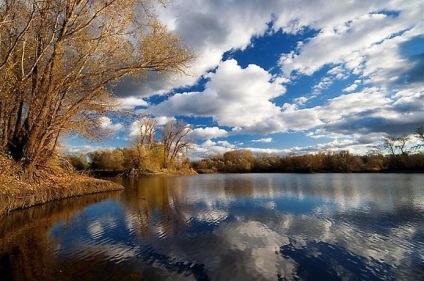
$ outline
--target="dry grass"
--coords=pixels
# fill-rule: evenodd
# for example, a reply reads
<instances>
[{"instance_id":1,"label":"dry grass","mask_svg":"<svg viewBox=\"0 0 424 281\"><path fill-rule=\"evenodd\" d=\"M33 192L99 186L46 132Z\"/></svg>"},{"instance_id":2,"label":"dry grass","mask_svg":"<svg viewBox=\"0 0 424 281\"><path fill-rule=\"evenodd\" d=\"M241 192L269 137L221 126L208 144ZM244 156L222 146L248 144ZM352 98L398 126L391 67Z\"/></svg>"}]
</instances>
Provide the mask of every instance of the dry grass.
<instances>
[{"instance_id":1,"label":"dry grass","mask_svg":"<svg viewBox=\"0 0 424 281\"><path fill-rule=\"evenodd\" d=\"M97 179L64 171L56 168L47 168L35 171L34 180L28 181L22 180L22 170L13 161L0 155L0 216L11 211L16 209L25 208L55 200L65 198L108 191L124 189L123 187L115 183L109 181Z\"/></svg>"}]
</instances>

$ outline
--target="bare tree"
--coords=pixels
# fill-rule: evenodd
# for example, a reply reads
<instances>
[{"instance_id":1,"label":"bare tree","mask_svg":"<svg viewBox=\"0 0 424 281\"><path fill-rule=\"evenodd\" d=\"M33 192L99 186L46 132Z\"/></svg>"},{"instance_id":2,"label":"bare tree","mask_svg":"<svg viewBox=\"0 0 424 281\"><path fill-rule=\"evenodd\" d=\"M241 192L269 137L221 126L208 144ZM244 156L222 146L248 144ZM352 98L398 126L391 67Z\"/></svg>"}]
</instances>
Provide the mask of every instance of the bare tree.
<instances>
[{"instance_id":1,"label":"bare tree","mask_svg":"<svg viewBox=\"0 0 424 281\"><path fill-rule=\"evenodd\" d=\"M144 117L140 118L138 126L140 131L139 135L135 141L135 146L137 153L137 155L135 160L136 166L138 169L143 162L147 162L149 157L151 157L151 153L154 146L154 142L157 122L153 117Z\"/></svg>"},{"instance_id":2,"label":"bare tree","mask_svg":"<svg viewBox=\"0 0 424 281\"><path fill-rule=\"evenodd\" d=\"M416 129L415 134L415 136L419 138L421 140L421 144L418 144L413 148L418 149L424 146L424 126L420 126L420 127Z\"/></svg>"},{"instance_id":3,"label":"bare tree","mask_svg":"<svg viewBox=\"0 0 424 281\"><path fill-rule=\"evenodd\" d=\"M153 8L153 0L7 0L0 3L0 150L11 154L14 159L20 162L29 170L45 163L54 153L60 136L68 132L76 132L87 137L94 137L100 124L98 116L111 109L109 84L116 83L125 77L137 77L149 71L165 72L170 71L182 71L192 57L176 36L171 33L157 20Z\"/></svg>"},{"instance_id":4,"label":"bare tree","mask_svg":"<svg viewBox=\"0 0 424 281\"><path fill-rule=\"evenodd\" d=\"M389 137L385 137L384 140L383 147L387 150L388 150L390 154L394 156L396 153L396 137L394 136L387 136Z\"/></svg>"},{"instance_id":5,"label":"bare tree","mask_svg":"<svg viewBox=\"0 0 424 281\"><path fill-rule=\"evenodd\" d=\"M396 147L400 152L403 155L407 155L408 153L407 149L406 151L406 146L410 138L406 135L405 135L398 137L396 140Z\"/></svg>"},{"instance_id":6,"label":"bare tree","mask_svg":"<svg viewBox=\"0 0 424 281\"><path fill-rule=\"evenodd\" d=\"M190 144L187 140L187 136L192 129L192 128L182 121L176 122L169 122L161 131L162 140L164 153L163 156L163 165L166 169L169 163L171 163L176 159L179 154L184 152L184 150L189 148Z\"/></svg>"},{"instance_id":7,"label":"bare tree","mask_svg":"<svg viewBox=\"0 0 424 281\"><path fill-rule=\"evenodd\" d=\"M407 142L409 141L409 136L405 135L399 137L393 136L389 136L384 138L384 142L383 147L387 150L388 150L390 154L394 156L399 152L401 153L399 154L405 155L409 153L406 149Z\"/></svg>"},{"instance_id":8,"label":"bare tree","mask_svg":"<svg viewBox=\"0 0 424 281\"><path fill-rule=\"evenodd\" d=\"M154 118L150 117L144 117L140 119L140 135L138 141L138 146L146 148L147 150L151 150L154 143L154 139L155 135L157 122Z\"/></svg>"}]
</instances>

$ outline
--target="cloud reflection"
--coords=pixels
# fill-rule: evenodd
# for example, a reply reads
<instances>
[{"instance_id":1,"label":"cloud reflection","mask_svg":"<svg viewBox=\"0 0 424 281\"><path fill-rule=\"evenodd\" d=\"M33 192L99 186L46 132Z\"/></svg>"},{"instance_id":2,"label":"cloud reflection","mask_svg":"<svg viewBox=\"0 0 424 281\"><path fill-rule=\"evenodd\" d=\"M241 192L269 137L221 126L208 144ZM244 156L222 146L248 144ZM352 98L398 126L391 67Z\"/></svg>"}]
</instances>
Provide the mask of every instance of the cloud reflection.
<instances>
[{"instance_id":1,"label":"cloud reflection","mask_svg":"<svg viewBox=\"0 0 424 281\"><path fill-rule=\"evenodd\" d=\"M73 214L69 219L56 221L45 236L43 225L33 225L44 239L34 239L44 244L47 236L52 245L43 256L45 260L51 258L63 268L71 270L79 269L71 276L91 276L103 268L113 269L114 273L111 278L143 278L147 280L273 280L343 279L350 280L418 280L424 273L421 263L424 257L424 208L424 191L421 187L422 175L333 174L307 175L206 175L191 177L144 178L139 181L122 181L128 188L117 197L88 206ZM21 247L25 253L30 253L29 247Z\"/></svg>"}]
</instances>

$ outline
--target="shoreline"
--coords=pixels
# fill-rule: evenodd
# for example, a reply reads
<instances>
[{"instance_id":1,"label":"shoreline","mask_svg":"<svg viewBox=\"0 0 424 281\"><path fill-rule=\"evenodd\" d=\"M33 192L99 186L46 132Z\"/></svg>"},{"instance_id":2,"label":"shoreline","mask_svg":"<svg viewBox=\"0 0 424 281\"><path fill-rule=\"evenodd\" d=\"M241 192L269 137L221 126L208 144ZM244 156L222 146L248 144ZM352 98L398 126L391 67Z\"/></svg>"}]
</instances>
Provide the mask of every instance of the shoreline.
<instances>
[{"instance_id":1,"label":"shoreline","mask_svg":"<svg viewBox=\"0 0 424 281\"><path fill-rule=\"evenodd\" d=\"M125 189L122 185L106 179L76 174L60 174L49 179L30 183L16 178L12 176L0 176L0 217L6 215L10 212L15 210L24 209L62 199L106 192L113 191L119 191ZM354 174L365 173L380 174L403 173L423 173L423 171L387 170L380 170L378 171L333 172L324 171L271 172L257 171L243 172L240 173L244 174L266 173L273 174L277 173L282 174L324 174L331 173ZM232 174L228 172L193 170L188 174L186 170L182 173L168 170L154 173L143 173L138 175L138 177L155 176L174 176L202 174ZM98 174L96 176L106 177L110 176L114 177L116 174L112 175L107 172ZM241 172L232 172L236 174Z\"/></svg>"},{"instance_id":2,"label":"shoreline","mask_svg":"<svg viewBox=\"0 0 424 281\"><path fill-rule=\"evenodd\" d=\"M203 174L424 174L424 170L390 170L368 171L247 171L249 172L241 171L243 172L238 171L230 172L214 171L210 172L210 171L199 170L195 172L200 175Z\"/></svg>"},{"instance_id":3,"label":"shoreline","mask_svg":"<svg viewBox=\"0 0 424 281\"><path fill-rule=\"evenodd\" d=\"M21 179L19 175L22 174L22 170L11 162L10 160L0 159L0 165L0 195L0 217L7 214L12 211L20 209L24 209L43 204L53 201L67 198L87 195L105 192L123 190L124 186L104 178L117 176L124 171L102 171L99 173L94 173L94 176L83 175L73 172L68 172L50 169L37 171L37 179L29 181ZM128 177L178 175L193 175L197 173L191 169L172 170L174 169L164 169L160 171L143 171L142 173L128 174Z\"/></svg>"},{"instance_id":4,"label":"shoreline","mask_svg":"<svg viewBox=\"0 0 424 281\"><path fill-rule=\"evenodd\" d=\"M187 176L196 175L199 173L193 169L189 168L183 169L172 169L150 170L132 170L130 169L122 171L114 170L98 170L92 171L92 175L96 178L109 178L113 177L134 178L148 176Z\"/></svg>"},{"instance_id":5,"label":"shoreline","mask_svg":"<svg viewBox=\"0 0 424 281\"><path fill-rule=\"evenodd\" d=\"M72 175L67 174L37 183L30 183L16 179L17 178L7 177L0 180L0 217L14 210L23 209L53 201L67 198L92 194L110 191L124 190L124 187L111 181L85 176L72 174Z\"/></svg>"}]
</instances>

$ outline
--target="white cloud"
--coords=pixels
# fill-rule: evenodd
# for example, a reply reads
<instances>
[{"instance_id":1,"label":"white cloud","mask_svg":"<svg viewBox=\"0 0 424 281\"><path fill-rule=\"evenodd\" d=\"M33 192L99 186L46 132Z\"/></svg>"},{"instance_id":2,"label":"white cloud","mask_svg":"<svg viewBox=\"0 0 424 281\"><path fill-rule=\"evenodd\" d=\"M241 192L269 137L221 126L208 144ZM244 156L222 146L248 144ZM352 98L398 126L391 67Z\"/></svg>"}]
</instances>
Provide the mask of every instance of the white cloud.
<instances>
[{"instance_id":1,"label":"white cloud","mask_svg":"<svg viewBox=\"0 0 424 281\"><path fill-rule=\"evenodd\" d=\"M402 36L398 36L385 41L378 45L375 45L368 49L364 53L368 59L364 63L363 76L368 78L370 82L379 85L401 84L405 82L402 77L415 66L414 58L410 58L404 57L401 50L401 46L418 35L424 36L424 26L421 27L421 32L418 32L416 28L407 31L402 34ZM402 85L410 88L410 83ZM423 87L423 80L421 77L421 87ZM424 8L422 12L424 13Z\"/></svg>"},{"instance_id":2,"label":"white cloud","mask_svg":"<svg viewBox=\"0 0 424 281\"><path fill-rule=\"evenodd\" d=\"M291 153L291 149L286 149L268 148L262 148L250 147L246 147L248 148L243 148L250 151L255 155L259 156L264 155L286 155L290 153Z\"/></svg>"},{"instance_id":3,"label":"white cloud","mask_svg":"<svg viewBox=\"0 0 424 281\"><path fill-rule=\"evenodd\" d=\"M246 48L251 42L251 37L265 34L268 28L267 22L271 22L274 2L265 4L254 1L232 2L224 1L187 1L177 0L167 4L166 7L160 4L157 8L160 19L172 31L179 35L186 46L195 53L196 59L186 71L189 75L170 74L166 76L150 75L156 77L152 79L147 79L140 91L140 96L149 96L155 94L163 94L175 88L192 85L209 70L214 69L220 62L224 53L230 50Z\"/></svg>"},{"instance_id":4,"label":"white cloud","mask_svg":"<svg viewBox=\"0 0 424 281\"><path fill-rule=\"evenodd\" d=\"M226 152L239 149L245 149L250 151L256 155L287 155L293 151L290 149L263 148L251 147L243 147L243 143L238 143L232 144L227 141L219 141L215 142L210 140L208 140L200 144L195 144L193 148L189 152L189 158L192 160L197 160L215 156L218 155L222 155Z\"/></svg>"},{"instance_id":5,"label":"white cloud","mask_svg":"<svg viewBox=\"0 0 424 281\"><path fill-rule=\"evenodd\" d=\"M139 136L141 132L140 120L139 122L138 120L133 122L132 122L129 129L129 136L132 137Z\"/></svg>"},{"instance_id":6,"label":"white cloud","mask_svg":"<svg viewBox=\"0 0 424 281\"><path fill-rule=\"evenodd\" d=\"M357 84L351 84L351 85L347 87L344 89L343 88L343 92L351 92L355 91L358 86Z\"/></svg>"},{"instance_id":7,"label":"white cloud","mask_svg":"<svg viewBox=\"0 0 424 281\"><path fill-rule=\"evenodd\" d=\"M279 114L270 119L265 121L261 126L255 127L249 127L245 129L247 132L251 131L261 133L268 133L285 132L290 130L297 131L301 131L309 129L314 127L319 126L324 124L321 119L322 117L320 116L319 107L312 108L298 109L296 105L287 107L285 107Z\"/></svg>"},{"instance_id":8,"label":"white cloud","mask_svg":"<svg viewBox=\"0 0 424 281\"><path fill-rule=\"evenodd\" d=\"M176 79L164 79L164 88L169 88L192 84L203 74L217 66L222 58L223 53L230 50L243 49L250 45L252 37L264 35L268 30L268 23L274 20L273 30L281 28L287 32L298 32L305 26L312 26L316 29L331 23L328 19L341 20L347 20L342 14L352 14L353 9L358 14L364 13L369 6L375 6L363 1L354 7L350 4L339 4L329 10L327 3L320 1L286 1L274 0L265 2L251 1L194 1L189 2L180 0L172 2L164 8L158 6L158 11L161 19L170 29L181 36L185 44L196 52L197 59L192 68L188 71L191 75L187 77L180 77ZM151 87L147 86L147 92L158 91L158 79L149 79L148 84L155 84ZM314 11L305 12L305 7L311 7Z\"/></svg>"},{"instance_id":9,"label":"white cloud","mask_svg":"<svg viewBox=\"0 0 424 281\"><path fill-rule=\"evenodd\" d=\"M309 108L300 108L295 104L285 104L280 108L274 104L273 107L278 109L266 118L261 119L261 122L248 122L249 115L245 116L247 122L219 123L227 120L216 113L223 114L216 108L212 107L216 112L209 111L210 115L215 117L220 125L238 125L233 127L232 134L267 133L285 132L290 130L295 131L301 131L313 129L319 129L320 133L312 137L324 137L339 140L353 135L357 138L368 135L374 132L380 136L391 130L396 134L398 129L405 128L406 121L410 123L409 128L418 127L418 123L424 119L424 114L421 109L423 92L419 86L413 89L400 91L392 98L387 97L387 89L376 87L363 88L360 92L345 94L331 99L325 104ZM375 138L370 139L368 143L347 143L359 151L367 152L369 143L379 141ZM187 105L194 100L177 100L166 105L165 109L177 105L187 110ZM215 96L215 103L219 103L220 97L217 92L207 88L207 95ZM213 151L226 152L227 148L213 147ZM322 145L315 148L324 150L331 149L331 145L326 146ZM188 93L181 96L201 95L206 93ZM402 116L402 111L408 112L408 117ZM308 151L313 148L298 149L298 151ZM232 116L241 114L234 111ZM232 107L230 103L228 108L237 108L237 106ZM354 82L360 84L360 79ZM347 145L340 148L346 149Z\"/></svg>"},{"instance_id":10,"label":"white cloud","mask_svg":"<svg viewBox=\"0 0 424 281\"><path fill-rule=\"evenodd\" d=\"M275 115L271 118L262 122L260 126L245 127L241 132L262 133L268 133L285 132L290 130L295 131L302 131L342 122L348 125L353 122L361 125L369 117L376 117L377 112L391 108L393 101L386 97L386 93L381 88L367 88L360 92L342 95L338 97L329 100L326 104L308 108L299 109L296 104L287 104L283 105L281 112ZM350 131L346 126L347 131L345 133L350 134L357 133L353 127ZM357 120L358 114L362 114L363 120ZM385 116L381 114L380 118L388 118L391 116ZM331 131L326 132L331 134Z\"/></svg>"},{"instance_id":11,"label":"white cloud","mask_svg":"<svg viewBox=\"0 0 424 281\"><path fill-rule=\"evenodd\" d=\"M337 79L340 80L348 78L349 75L348 74L345 69L341 66L337 66L332 68L327 72L327 74L332 75Z\"/></svg>"},{"instance_id":12,"label":"white cloud","mask_svg":"<svg viewBox=\"0 0 424 281\"><path fill-rule=\"evenodd\" d=\"M197 160L221 154L223 154L226 152L237 149L237 146L228 142L229 141L221 141L215 142L211 140L206 140L206 141L200 144L194 144L192 148L192 149L189 150L188 155L191 160Z\"/></svg>"},{"instance_id":13,"label":"white cloud","mask_svg":"<svg viewBox=\"0 0 424 281\"><path fill-rule=\"evenodd\" d=\"M168 124L170 122L176 121L176 118L174 117L160 116L158 116L154 118L156 122L156 123L158 126L162 126Z\"/></svg>"},{"instance_id":14,"label":"white cloud","mask_svg":"<svg viewBox=\"0 0 424 281\"><path fill-rule=\"evenodd\" d=\"M296 104L280 107L273 103L268 95L258 95L242 86L248 77L234 75L238 70L247 73L248 68L243 70L237 66L234 60L220 63L215 73L205 75L211 79L204 92L177 94L155 109L168 115L183 114L198 116L211 116L218 124L233 127L233 131L239 133L263 133L284 132L290 130L300 131L330 125L326 128L337 130L333 125L354 120L360 115L371 118L391 118L383 114L393 106L393 102L390 98L391 93L382 82L393 81L399 78L396 74L402 69L407 69L410 63L400 57L399 45L422 32L422 23L417 19L424 6L416 2L388 1L362 1L334 3L329 7L325 1L271 1L265 5L249 1L241 8L236 2L229 4L218 1L206 4L200 0L196 5L204 5L203 14L182 19L173 18L172 25L176 31L182 31L181 27L195 18L209 24L207 33L202 36L203 29L182 32L187 35L198 32L192 42L201 42L198 46L215 47L214 53L222 53L223 49L243 49L250 43L243 38L229 38L227 35L238 29L239 23L231 21L224 27L221 20L210 16L212 12L226 7L224 13L231 12L238 17L256 12L258 22L269 21L269 15L273 13L274 21L271 25L274 30L281 28L286 32L299 33L306 27L317 30L317 34L306 40L297 44L297 49L290 53L282 56L281 64L286 75L294 71L309 75L313 74L324 66L332 66L325 75L313 88L312 97L327 89L336 81L345 79L352 75L362 75L363 77L344 89L345 94L353 92L363 83L373 83L368 89L331 99L325 105L299 109L296 105L303 105L310 97L301 97L295 100ZM250 29L249 25L243 32L254 34L264 34L264 27ZM405 99L397 101L397 106L413 105ZM178 1L177 10L184 14L182 7L187 4ZM250 21L244 24L261 27ZM219 55L215 56L210 61L210 67ZM220 40L208 41L219 35ZM386 11L398 11L393 13Z\"/></svg>"},{"instance_id":15,"label":"white cloud","mask_svg":"<svg viewBox=\"0 0 424 281\"><path fill-rule=\"evenodd\" d=\"M387 38L392 34L398 31L400 27L393 24L394 19L382 14L366 14L358 18L354 18L347 23L339 23L346 28L336 30L334 26L329 26L322 29L317 36L314 37L300 48L299 53L294 53L288 56L283 56L282 61L283 70L288 75L295 70L303 74L312 75L323 66L329 64L340 64L363 56L362 51Z\"/></svg>"},{"instance_id":16,"label":"white cloud","mask_svg":"<svg viewBox=\"0 0 424 281\"><path fill-rule=\"evenodd\" d=\"M328 121L326 122L334 121L353 114L363 112L370 110L381 109L389 107L391 100L385 97L385 92L378 88L368 88L360 92L356 93L352 93L339 96L330 100L327 106L320 107L320 112L323 120Z\"/></svg>"},{"instance_id":17,"label":"white cloud","mask_svg":"<svg viewBox=\"0 0 424 281\"><path fill-rule=\"evenodd\" d=\"M311 75L326 65L336 65L336 69L342 65L346 68L351 70L357 75L362 73L366 76L370 76L373 83L387 83L397 78L395 73L399 73L403 69L411 67L410 63L400 57L399 44L408 40L419 34L423 35L423 21L419 20L424 11L424 6L417 1L386 1L378 3L377 1L358 1L354 2L345 2L332 6L330 10L326 5L314 11L315 15L308 19L308 14L312 9L304 9L305 14L299 17L299 22L304 22L303 25L312 27L317 26L320 30L318 34L299 46L297 50L282 56L281 60L282 68L287 76L294 70L307 75ZM321 17L327 13L337 13L347 8L351 6L342 16L331 17L331 21ZM399 11L398 15L391 16L381 11L391 11ZM310 21L315 17L320 17L315 23ZM323 11L324 7L330 11ZM316 1L315 4L321 1Z\"/></svg>"},{"instance_id":18,"label":"white cloud","mask_svg":"<svg viewBox=\"0 0 424 281\"><path fill-rule=\"evenodd\" d=\"M359 85L360 81L361 80L356 80L354 83L347 87L343 89L343 92L345 92L349 93L355 91Z\"/></svg>"},{"instance_id":19,"label":"white cloud","mask_svg":"<svg viewBox=\"0 0 424 281\"><path fill-rule=\"evenodd\" d=\"M273 1L266 4L253 1L234 2L222 1L193 1L189 2L180 0L172 3L165 8L159 8L159 14L161 18L169 28L181 36L186 44L197 52L198 57L193 70L199 75L214 67L219 64L223 53L232 49L243 49L249 45L253 36L262 35L268 28L267 23L271 20L271 16L273 11Z\"/></svg>"},{"instance_id":20,"label":"white cloud","mask_svg":"<svg viewBox=\"0 0 424 281\"><path fill-rule=\"evenodd\" d=\"M146 107L148 106L148 103L141 98L133 97L128 97L124 98L118 98L117 101L117 105L119 108L128 109L132 109L137 106L141 106Z\"/></svg>"},{"instance_id":21,"label":"white cloud","mask_svg":"<svg viewBox=\"0 0 424 281\"><path fill-rule=\"evenodd\" d=\"M143 126L141 126L140 120L136 120L131 123L129 130L129 136L131 137L135 137L140 135L142 129L143 131L145 127ZM174 117L159 116L153 118L156 123L156 127L164 126L165 125L176 120Z\"/></svg>"},{"instance_id":22,"label":"white cloud","mask_svg":"<svg viewBox=\"0 0 424 281\"><path fill-rule=\"evenodd\" d=\"M256 139L251 141L251 142L260 143L271 143L273 139L271 138L263 138L259 139Z\"/></svg>"},{"instance_id":23,"label":"white cloud","mask_svg":"<svg viewBox=\"0 0 424 281\"><path fill-rule=\"evenodd\" d=\"M155 73L149 73L143 89L133 92L127 91L126 96L132 96L122 101L128 108L149 105L141 98L155 93L163 94L181 85L192 85L201 77L209 79L204 90L197 92L177 93L151 109L161 126L177 115L212 117L219 126L229 126L231 131L227 132L218 127L195 129L192 135L203 140L237 134L264 134L291 131L316 130L318 136L341 140L344 136L356 134L365 138L373 133L378 134L389 132L398 133L412 128L423 121L423 81L409 83L410 71L419 69L422 59L404 57L402 45L423 34L424 22L422 18L424 7L422 1L378 0L339 1L330 4L325 0L295 0L243 1L205 0L191 1L175 0L165 9L160 7L157 12L169 28L181 36L184 42L197 53L198 58L189 72L192 76L159 76ZM235 59L221 61L224 53L233 50L244 49L250 45L254 36L262 36L266 33L270 34L280 29L298 35L312 34L297 43L295 49L281 56L280 64L284 73L283 77L276 77L253 63L245 68L240 67ZM320 69L326 71L322 77L312 77L315 83L310 94L303 92L289 96L295 103L281 106L274 99L287 91L282 84L295 83L300 76L317 74ZM348 77L359 79L348 85L342 86L339 93L329 93L331 97L344 92L344 95L327 100L316 98L313 102L322 102L312 106L312 99ZM120 124L113 124L111 120L104 120L103 126L119 129ZM228 148L215 143L210 150L223 151ZM137 135L136 125L130 127L130 135ZM205 149L204 142L199 149ZM211 68L215 71L207 73Z\"/></svg>"},{"instance_id":24,"label":"white cloud","mask_svg":"<svg viewBox=\"0 0 424 281\"><path fill-rule=\"evenodd\" d=\"M326 76L327 77L322 78L319 83L314 86L313 89L312 94L313 92L313 96L315 96L320 93L324 90L328 89L333 83L334 81L334 79L330 77Z\"/></svg>"},{"instance_id":25,"label":"white cloud","mask_svg":"<svg viewBox=\"0 0 424 281\"><path fill-rule=\"evenodd\" d=\"M157 10L161 20L167 25L169 29L181 36L184 43L197 54L197 59L188 71L189 76L174 75L162 76L151 74L142 88L139 96L148 96L155 93L162 94L179 87L192 85L209 70L215 68L220 62L224 53L231 50L244 49L251 44L251 39L256 36L262 36L267 33L271 33L281 29L287 33L299 34L307 28L319 31L318 35L303 42L298 42L298 48L294 53L283 55L282 60L283 68L288 75L293 69L310 75L324 65L329 64L344 64L349 69L357 71L366 60L366 49L384 40L388 40L392 34L405 30L411 27L422 31L422 21L419 25L424 6L418 1L383 1L375 0L341 1L329 4L326 0L272 0L264 2L251 0L241 1L208 1L204 0L192 1L177 0L167 4L166 7L159 6ZM388 16L381 11L400 11L399 17Z\"/></svg>"},{"instance_id":26,"label":"white cloud","mask_svg":"<svg viewBox=\"0 0 424 281\"><path fill-rule=\"evenodd\" d=\"M171 2L166 8L160 7L158 9L161 20L173 31L180 35L185 43L196 50L198 55L198 61L194 64L199 74L218 65L223 53L229 50L246 48L251 42L251 37L264 35L268 28L267 23L272 22L272 29L275 31L281 28L288 33L299 33L306 27L318 30L323 30L323 34L331 35L332 31L339 34L351 32L354 39L357 34L357 24L352 28L353 22L360 22L363 17L380 17L381 15L370 14L378 11L403 9L403 11L412 11L417 8L410 4L402 3L402 1L375 1L364 0L349 2L341 2L328 4L325 0L310 1L306 0L272 0L265 3L251 0L245 1L193 1L189 2L180 0ZM328 49L326 55L338 50ZM309 43L300 42L299 47Z\"/></svg>"},{"instance_id":27,"label":"white cloud","mask_svg":"<svg viewBox=\"0 0 424 281\"><path fill-rule=\"evenodd\" d=\"M306 103L310 98L309 98L302 96L298 98L297 98L294 100L296 104L302 105Z\"/></svg>"},{"instance_id":28,"label":"white cloud","mask_svg":"<svg viewBox=\"0 0 424 281\"><path fill-rule=\"evenodd\" d=\"M90 144L82 145L71 145L66 143L62 143L60 149L60 151L66 154L67 153L71 154L74 153L82 153L84 154L98 150L110 149L114 149L116 147L106 147L98 145L88 145Z\"/></svg>"},{"instance_id":29,"label":"white cloud","mask_svg":"<svg viewBox=\"0 0 424 281\"><path fill-rule=\"evenodd\" d=\"M226 130L218 128L219 127L208 127L204 128L197 128L193 130L189 133L189 136L194 139L207 140L215 138L224 137L225 137L229 134Z\"/></svg>"},{"instance_id":30,"label":"white cloud","mask_svg":"<svg viewBox=\"0 0 424 281\"><path fill-rule=\"evenodd\" d=\"M99 118L100 120L100 127L105 130L117 131L122 129L123 127L124 126L120 123L116 123L114 124L111 118L104 116L103 116Z\"/></svg>"},{"instance_id":31,"label":"white cloud","mask_svg":"<svg viewBox=\"0 0 424 281\"><path fill-rule=\"evenodd\" d=\"M202 92L193 92L174 95L167 100L151 109L154 114L171 116L175 115L208 116L212 116L220 125L234 127L253 126L258 125L275 115L279 114L280 110L270 99L277 97L285 93L285 88L280 84L274 80L273 76L263 69L256 65L250 65L244 69L239 66L235 60L231 59L220 63L215 73L208 74L209 81L206 84L206 89Z\"/></svg>"}]
</instances>

